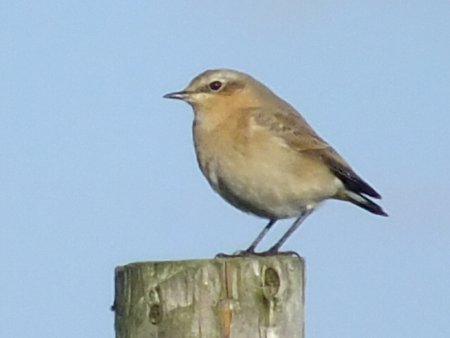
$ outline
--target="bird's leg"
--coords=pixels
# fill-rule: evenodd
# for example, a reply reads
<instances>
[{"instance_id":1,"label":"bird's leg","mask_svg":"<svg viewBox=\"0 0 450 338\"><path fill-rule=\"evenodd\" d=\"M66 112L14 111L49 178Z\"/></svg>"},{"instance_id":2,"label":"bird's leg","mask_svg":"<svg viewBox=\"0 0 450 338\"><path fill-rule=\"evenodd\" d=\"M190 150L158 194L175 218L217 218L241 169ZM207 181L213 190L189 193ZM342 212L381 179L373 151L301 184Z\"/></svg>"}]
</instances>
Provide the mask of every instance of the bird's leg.
<instances>
[{"instance_id":1,"label":"bird's leg","mask_svg":"<svg viewBox=\"0 0 450 338\"><path fill-rule=\"evenodd\" d=\"M278 220L274 219L270 219L268 223L258 235L257 237L247 249L245 250L238 251L232 254L228 254L220 253L216 255L216 258L225 258L242 257L256 255L261 255L260 253L256 253L255 251L256 247L261 241L276 222Z\"/></svg>"},{"instance_id":2,"label":"bird's leg","mask_svg":"<svg viewBox=\"0 0 450 338\"><path fill-rule=\"evenodd\" d=\"M268 223L258 235L257 237L252 243L246 250L240 250L232 254L230 254L220 253L215 256L215 258L225 258L242 257L256 255L260 255L254 251L256 247L271 228L276 222L278 220L274 219L271 219Z\"/></svg>"},{"instance_id":3,"label":"bird's leg","mask_svg":"<svg viewBox=\"0 0 450 338\"><path fill-rule=\"evenodd\" d=\"M278 253L278 252L280 248L286 241L298 228L307 217L312 213L313 209L312 208L304 211L294 222L286 232L280 239L280 240L273 245L267 252L268 253L273 254Z\"/></svg>"},{"instance_id":4,"label":"bird's leg","mask_svg":"<svg viewBox=\"0 0 450 338\"><path fill-rule=\"evenodd\" d=\"M254 241L252 243L244 252L250 254L254 254L255 252L256 247L261 241L265 236L267 233L276 222L278 220L274 219L270 219L270 220L268 223L258 235Z\"/></svg>"}]
</instances>

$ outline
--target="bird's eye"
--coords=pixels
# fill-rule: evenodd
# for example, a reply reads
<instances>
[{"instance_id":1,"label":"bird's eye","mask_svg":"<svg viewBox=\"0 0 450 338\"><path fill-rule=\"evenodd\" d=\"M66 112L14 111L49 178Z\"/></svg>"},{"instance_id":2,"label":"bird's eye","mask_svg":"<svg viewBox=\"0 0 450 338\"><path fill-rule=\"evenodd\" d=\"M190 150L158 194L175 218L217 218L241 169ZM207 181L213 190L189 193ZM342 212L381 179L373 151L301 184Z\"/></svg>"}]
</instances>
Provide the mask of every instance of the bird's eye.
<instances>
[{"instance_id":1,"label":"bird's eye","mask_svg":"<svg viewBox=\"0 0 450 338\"><path fill-rule=\"evenodd\" d=\"M219 90L222 86L222 83L219 81L214 81L210 83L209 86L211 90L215 91Z\"/></svg>"}]
</instances>

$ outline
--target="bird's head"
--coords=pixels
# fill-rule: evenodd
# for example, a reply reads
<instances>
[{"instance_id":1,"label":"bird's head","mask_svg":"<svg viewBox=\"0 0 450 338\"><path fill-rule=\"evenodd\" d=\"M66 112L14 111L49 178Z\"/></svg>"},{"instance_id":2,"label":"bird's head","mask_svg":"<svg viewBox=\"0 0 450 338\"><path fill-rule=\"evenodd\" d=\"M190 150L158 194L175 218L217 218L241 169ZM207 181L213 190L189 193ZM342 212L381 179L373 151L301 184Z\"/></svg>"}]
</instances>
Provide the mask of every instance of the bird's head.
<instances>
[{"instance_id":1,"label":"bird's head","mask_svg":"<svg viewBox=\"0 0 450 338\"><path fill-rule=\"evenodd\" d=\"M214 70L208 70L195 77L186 88L180 91L171 93L164 95L164 98L177 99L182 100L193 106L194 110L199 109L204 110L212 109L215 107L224 107L239 104L243 106L248 106L255 105L260 93L268 90L265 86L247 74L233 70L225 69L216 69Z\"/></svg>"}]
</instances>

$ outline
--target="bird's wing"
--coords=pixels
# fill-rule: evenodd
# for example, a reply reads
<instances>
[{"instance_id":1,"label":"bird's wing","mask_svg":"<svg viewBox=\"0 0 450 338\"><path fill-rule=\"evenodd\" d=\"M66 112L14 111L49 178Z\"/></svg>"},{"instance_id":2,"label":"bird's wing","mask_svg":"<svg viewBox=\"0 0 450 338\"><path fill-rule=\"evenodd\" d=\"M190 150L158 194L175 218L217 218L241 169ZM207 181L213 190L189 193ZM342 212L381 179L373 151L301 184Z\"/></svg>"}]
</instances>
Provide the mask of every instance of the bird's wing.
<instances>
[{"instance_id":1,"label":"bird's wing","mask_svg":"<svg viewBox=\"0 0 450 338\"><path fill-rule=\"evenodd\" d=\"M331 148L320 136L319 137L309 125L303 117L297 113L294 109L286 110L255 108L252 112L252 117L254 122L261 127L268 129L272 134L276 135L285 141L287 145L301 152L306 151Z\"/></svg>"},{"instance_id":2,"label":"bird's wing","mask_svg":"<svg viewBox=\"0 0 450 338\"><path fill-rule=\"evenodd\" d=\"M374 189L350 168L350 167L342 158L333 148L330 147L326 150L316 150L314 155L319 156L324 163L326 163L335 176L339 178L343 182L345 187L349 190L355 193L360 194L364 194L370 196L374 198L381 198L380 194Z\"/></svg>"},{"instance_id":3,"label":"bird's wing","mask_svg":"<svg viewBox=\"0 0 450 338\"><path fill-rule=\"evenodd\" d=\"M326 165L333 174L341 180L347 189L357 194L364 194L376 198L382 198L373 188L354 172L344 159L325 141L319 136L315 132L309 125L304 118L295 111L292 107L288 106L289 110L274 109L270 111L265 111L261 108L255 109L252 113L253 121L260 126L268 129L286 142L288 146L305 155L316 158Z\"/></svg>"}]
</instances>

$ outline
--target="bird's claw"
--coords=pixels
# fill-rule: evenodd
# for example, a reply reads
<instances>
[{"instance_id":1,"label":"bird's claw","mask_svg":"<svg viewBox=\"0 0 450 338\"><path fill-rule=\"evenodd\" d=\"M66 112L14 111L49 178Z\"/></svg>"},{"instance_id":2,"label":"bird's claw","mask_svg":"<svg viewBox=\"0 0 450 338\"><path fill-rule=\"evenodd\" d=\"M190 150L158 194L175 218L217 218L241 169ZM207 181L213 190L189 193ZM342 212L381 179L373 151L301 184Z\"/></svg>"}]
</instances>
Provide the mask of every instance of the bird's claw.
<instances>
[{"instance_id":1,"label":"bird's claw","mask_svg":"<svg viewBox=\"0 0 450 338\"><path fill-rule=\"evenodd\" d=\"M294 251L278 251L278 249L274 250L270 249L262 252L258 252L246 250L240 250L235 252L231 254L219 253L214 257L217 258L233 258L257 256L258 257L282 256L295 256L299 258L301 258L300 254Z\"/></svg>"},{"instance_id":2,"label":"bird's claw","mask_svg":"<svg viewBox=\"0 0 450 338\"><path fill-rule=\"evenodd\" d=\"M231 254L221 253L216 254L215 258L232 258L245 257L249 257L255 255L257 255L257 253L251 251L245 250L240 250Z\"/></svg>"}]
</instances>

